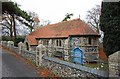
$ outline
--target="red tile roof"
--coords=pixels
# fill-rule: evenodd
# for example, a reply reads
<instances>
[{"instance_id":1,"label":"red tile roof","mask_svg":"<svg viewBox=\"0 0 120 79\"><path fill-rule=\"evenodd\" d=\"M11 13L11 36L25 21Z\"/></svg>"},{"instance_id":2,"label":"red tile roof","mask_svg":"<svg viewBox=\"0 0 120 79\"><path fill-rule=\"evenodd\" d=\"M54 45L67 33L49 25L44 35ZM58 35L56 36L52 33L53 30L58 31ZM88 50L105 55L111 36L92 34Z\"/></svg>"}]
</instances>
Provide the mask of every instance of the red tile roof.
<instances>
[{"instance_id":1,"label":"red tile roof","mask_svg":"<svg viewBox=\"0 0 120 79\"><path fill-rule=\"evenodd\" d=\"M27 35L26 37L29 44L32 45L37 45L37 42L35 38L37 37L31 35Z\"/></svg>"},{"instance_id":2,"label":"red tile roof","mask_svg":"<svg viewBox=\"0 0 120 79\"><path fill-rule=\"evenodd\" d=\"M31 35L36 37L37 38L55 38L68 37L70 35L98 35L98 36L100 35L96 32L90 27L81 20L79 19L75 19L73 20L62 22L60 22L55 24L51 24L40 28L34 31L30 34L28 35L31 36Z\"/></svg>"}]
</instances>

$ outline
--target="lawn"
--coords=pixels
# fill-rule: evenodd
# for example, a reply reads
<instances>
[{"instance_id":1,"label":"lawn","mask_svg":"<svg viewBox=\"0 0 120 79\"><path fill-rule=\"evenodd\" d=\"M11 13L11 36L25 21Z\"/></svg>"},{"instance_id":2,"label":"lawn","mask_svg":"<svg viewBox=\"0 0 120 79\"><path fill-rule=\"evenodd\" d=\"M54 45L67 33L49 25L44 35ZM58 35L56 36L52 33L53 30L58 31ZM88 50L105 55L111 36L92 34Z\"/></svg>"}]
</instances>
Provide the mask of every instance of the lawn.
<instances>
[{"instance_id":1,"label":"lawn","mask_svg":"<svg viewBox=\"0 0 120 79\"><path fill-rule=\"evenodd\" d=\"M108 68L108 62L100 59L99 60L97 63L86 63L82 66L84 66L97 69L99 70L108 71L109 66Z\"/></svg>"}]
</instances>

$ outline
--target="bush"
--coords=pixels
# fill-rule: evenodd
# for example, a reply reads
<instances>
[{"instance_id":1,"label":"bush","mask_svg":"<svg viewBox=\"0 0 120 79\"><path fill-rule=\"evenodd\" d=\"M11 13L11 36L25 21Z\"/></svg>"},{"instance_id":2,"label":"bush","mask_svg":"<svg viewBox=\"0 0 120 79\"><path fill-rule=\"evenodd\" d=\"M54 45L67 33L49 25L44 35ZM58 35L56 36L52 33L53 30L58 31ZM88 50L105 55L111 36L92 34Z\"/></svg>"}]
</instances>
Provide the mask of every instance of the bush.
<instances>
[{"instance_id":1,"label":"bush","mask_svg":"<svg viewBox=\"0 0 120 79\"><path fill-rule=\"evenodd\" d=\"M24 36L20 36L16 38L15 41L15 46L18 46L19 41L20 42L24 42L25 38Z\"/></svg>"},{"instance_id":2,"label":"bush","mask_svg":"<svg viewBox=\"0 0 120 79\"><path fill-rule=\"evenodd\" d=\"M19 41L20 42L24 42L25 38L25 36L19 36L16 38L14 39L16 40L12 40L10 36L2 36L2 41L14 41L14 45L17 46L18 46Z\"/></svg>"},{"instance_id":3,"label":"bush","mask_svg":"<svg viewBox=\"0 0 120 79\"><path fill-rule=\"evenodd\" d=\"M9 36L2 36L2 41L12 41L11 37Z\"/></svg>"}]
</instances>

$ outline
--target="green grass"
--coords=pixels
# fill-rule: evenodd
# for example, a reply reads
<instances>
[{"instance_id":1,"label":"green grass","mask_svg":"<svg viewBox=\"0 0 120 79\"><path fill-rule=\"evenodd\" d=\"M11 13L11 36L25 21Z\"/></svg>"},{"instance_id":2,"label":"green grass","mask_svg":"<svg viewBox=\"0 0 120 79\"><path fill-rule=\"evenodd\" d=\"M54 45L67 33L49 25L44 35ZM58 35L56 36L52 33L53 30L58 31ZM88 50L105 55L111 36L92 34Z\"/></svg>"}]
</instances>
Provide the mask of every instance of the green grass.
<instances>
[{"instance_id":1,"label":"green grass","mask_svg":"<svg viewBox=\"0 0 120 79\"><path fill-rule=\"evenodd\" d=\"M99 60L99 62L97 63L86 63L82 66L84 66L97 69L99 70L108 71L109 66L108 68L108 62L107 61Z\"/></svg>"}]
</instances>

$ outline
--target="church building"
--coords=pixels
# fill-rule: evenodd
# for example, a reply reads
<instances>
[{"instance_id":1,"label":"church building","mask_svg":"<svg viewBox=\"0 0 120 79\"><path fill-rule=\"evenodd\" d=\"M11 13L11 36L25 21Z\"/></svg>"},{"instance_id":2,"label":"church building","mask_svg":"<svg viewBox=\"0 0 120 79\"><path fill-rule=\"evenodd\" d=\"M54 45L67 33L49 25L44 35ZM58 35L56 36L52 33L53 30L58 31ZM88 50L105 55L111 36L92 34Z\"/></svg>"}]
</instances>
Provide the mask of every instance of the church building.
<instances>
[{"instance_id":1,"label":"church building","mask_svg":"<svg viewBox=\"0 0 120 79\"><path fill-rule=\"evenodd\" d=\"M24 42L26 46L27 50L31 51L35 51L36 47L37 45L38 47L39 41L42 42L43 45L47 46L49 45L49 41L53 42L52 43L52 46L54 47L63 48L64 50L66 40L68 40L67 44L69 49L68 55L72 56L71 55L71 52L73 49L78 47L79 48L82 50L84 57L84 59L93 60L91 61L99 59L98 58L98 44L100 35L95 31L88 25L80 19L78 18L76 19L75 19L67 21L60 22L55 24L51 24L38 28L28 35L26 37ZM60 51L58 52L64 55L65 53L64 51Z\"/></svg>"}]
</instances>

